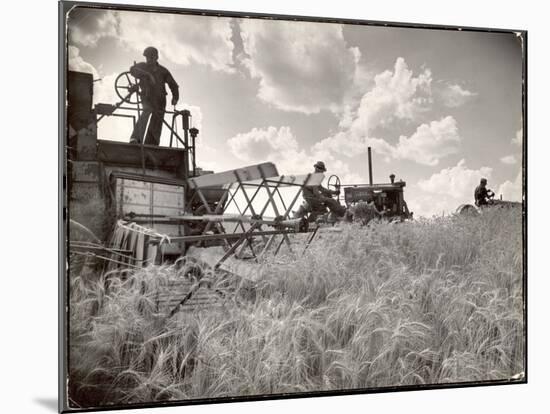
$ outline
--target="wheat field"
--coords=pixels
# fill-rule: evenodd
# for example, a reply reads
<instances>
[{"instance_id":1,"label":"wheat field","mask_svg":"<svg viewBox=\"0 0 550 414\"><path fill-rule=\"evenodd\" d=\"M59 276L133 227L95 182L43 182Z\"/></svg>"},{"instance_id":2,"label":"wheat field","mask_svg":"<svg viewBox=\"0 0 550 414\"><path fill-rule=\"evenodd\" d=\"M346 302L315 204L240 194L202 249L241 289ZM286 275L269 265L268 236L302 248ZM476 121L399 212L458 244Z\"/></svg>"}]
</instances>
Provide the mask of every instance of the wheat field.
<instances>
[{"instance_id":1,"label":"wheat field","mask_svg":"<svg viewBox=\"0 0 550 414\"><path fill-rule=\"evenodd\" d=\"M158 310L158 293L170 280L183 276L181 263L100 275L74 271L70 277L69 386L70 406L95 407L107 405L300 392L518 379L525 369L522 221L521 208L489 210L478 216L453 216L393 224L381 222L364 227L348 225L339 234L320 235L300 259L284 255L262 261L255 284L210 275L215 289L230 286L234 293L210 309L176 313L171 319Z\"/></svg>"}]
</instances>

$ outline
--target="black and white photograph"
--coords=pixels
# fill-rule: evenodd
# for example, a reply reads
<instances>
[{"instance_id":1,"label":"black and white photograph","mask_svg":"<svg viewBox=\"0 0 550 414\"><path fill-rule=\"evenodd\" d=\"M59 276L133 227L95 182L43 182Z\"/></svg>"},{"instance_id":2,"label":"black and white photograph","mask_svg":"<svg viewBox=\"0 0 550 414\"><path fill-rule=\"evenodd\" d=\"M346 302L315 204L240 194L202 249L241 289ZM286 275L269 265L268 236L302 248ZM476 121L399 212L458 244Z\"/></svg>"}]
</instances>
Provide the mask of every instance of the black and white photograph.
<instances>
[{"instance_id":1,"label":"black and white photograph","mask_svg":"<svg viewBox=\"0 0 550 414\"><path fill-rule=\"evenodd\" d=\"M61 283L61 409L75 411L418 390L527 383L526 285L527 183L527 31L520 28L481 28L253 13L70 2L60 2L60 42L63 112L60 126L63 205Z\"/></svg>"}]
</instances>

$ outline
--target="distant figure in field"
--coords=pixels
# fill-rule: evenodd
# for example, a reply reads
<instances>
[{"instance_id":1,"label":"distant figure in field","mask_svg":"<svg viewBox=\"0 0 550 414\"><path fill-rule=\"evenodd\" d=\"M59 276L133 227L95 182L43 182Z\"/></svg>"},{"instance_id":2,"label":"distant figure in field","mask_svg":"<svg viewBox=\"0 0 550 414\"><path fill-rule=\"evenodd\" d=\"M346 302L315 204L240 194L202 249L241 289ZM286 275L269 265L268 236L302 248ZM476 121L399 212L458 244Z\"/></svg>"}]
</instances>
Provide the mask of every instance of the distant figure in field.
<instances>
[{"instance_id":1,"label":"distant figure in field","mask_svg":"<svg viewBox=\"0 0 550 414\"><path fill-rule=\"evenodd\" d=\"M369 224L372 220L381 218L382 214L377 208L374 202L373 196L369 194L366 198L366 202L360 202L351 208L349 212L349 219L355 223L360 223L361 225L365 225Z\"/></svg>"},{"instance_id":2,"label":"distant figure in field","mask_svg":"<svg viewBox=\"0 0 550 414\"><path fill-rule=\"evenodd\" d=\"M315 187L305 187L302 194L304 199L304 202L295 213L295 217L304 217L309 212L323 212L327 208L337 217L343 217L347 209L336 200L331 197L340 193L336 190L332 191L319 185ZM323 173L327 171L326 167L323 161L318 161L314 166L314 173Z\"/></svg>"},{"instance_id":3,"label":"distant figure in field","mask_svg":"<svg viewBox=\"0 0 550 414\"><path fill-rule=\"evenodd\" d=\"M131 74L139 80L139 92L143 106L143 110L136 124L131 136L130 143L141 143L146 130L147 132L144 143L150 145L159 145L161 135L166 103L166 97L167 93L164 84L168 84L172 94L172 105L176 105L179 99L179 92L178 85L169 71L158 63L159 54L157 49L153 47L147 47L142 54L146 57L146 62L141 62L133 65L130 69Z\"/></svg>"},{"instance_id":4,"label":"distant figure in field","mask_svg":"<svg viewBox=\"0 0 550 414\"><path fill-rule=\"evenodd\" d=\"M487 178L482 178L479 185L476 188L474 194L475 201L475 205L479 207L488 205L491 198L495 195L493 191L487 188Z\"/></svg>"}]
</instances>

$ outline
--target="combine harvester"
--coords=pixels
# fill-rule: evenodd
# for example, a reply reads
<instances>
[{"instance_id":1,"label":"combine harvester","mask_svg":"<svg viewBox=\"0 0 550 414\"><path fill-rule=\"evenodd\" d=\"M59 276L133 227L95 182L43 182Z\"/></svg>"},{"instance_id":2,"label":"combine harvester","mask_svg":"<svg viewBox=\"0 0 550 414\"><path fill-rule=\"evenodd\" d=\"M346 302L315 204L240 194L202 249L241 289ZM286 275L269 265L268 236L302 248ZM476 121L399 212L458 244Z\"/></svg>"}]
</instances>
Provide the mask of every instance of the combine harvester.
<instances>
[{"instance_id":1,"label":"combine harvester","mask_svg":"<svg viewBox=\"0 0 550 414\"><path fill-rule=\"evenodd\" d=\"M166 111L166 117L171 117L171 124L163 120L170 133L170 145L165 147L98 139L98 123L106 117L120 117L133 120L134 126L141 109L135 86L128 73L121 74L115 83L115 89L121 100L115 105L99 103L93 107L93 80L90 74L69 71L68 84L67 169L65 173L66 196L64 208L67 226L67 250L71 256L84 257L88 264L93 263L97 272L145 267L150 264L179 261L190 270L178 281L173 281L159 297L159 309L166 309L172 315L185 304L193 308L208 305L216 300L216 295L199 296L203 273L229 274L254 279L254 266L267 255L276 255L283 250L294 255L302 254L314 239L320 227L310 225L305 218L292 219L292 213L305 187L321 185L324 174L280 175L273 163L264 163L217 173L203 171L197 166L196 141L199 131L191 126L190 111ZM288 236L304 232L300 246ZM177 125L181 123L182 133L178 134Z\"/></svg>"},{"instance_id":2,"label":"combine harvester","mask_svg":"<svg viewBox=\"0 0 550 414\"><path fill-rule=\"evenodd\" d=\"M93 106L93 80L91 74L70 71L68 76L67 143L65 181L66 188L65 213L68 234L67 249L71 257L83 257L91 276L110 271L144 268L148 265L177 262L184 268L182 277L172 282L159 297L159 307L173 313L184 304L196 309L199 305L209 306L218 299L214 294L201 295L201 286L212 285L203 276L208 273L218 279L220 274L252 282L259 276L258 268L266 257L278 255L282 251L297 258L304 253L319 232L339 231L337 227L318 225L328 217L326 208L295 218L293 213L306 187L321 185L324 179L322 172L299 175L280 175L275 165L269 162L217 173L203 170L197 166L197 138L200 130L192 127L191 111L165 111L164 124L170 134L168 147L98 139L98 124L105 118L130 120L135 124L141 111L137 85L129 72L120 73L115 82L115 90L121 100L115 104L99 103ZM404 181L395 182L392 174L388 184L372 184L371 148L368 150L369 184L341 186L338 176L330 176L328 185L339 191L344 186L344 202L348 209L371 198L386 219L401 221L412 218L403 195ZM69 275L80 273L69 260Z\"/></svg>"}]
</instances>

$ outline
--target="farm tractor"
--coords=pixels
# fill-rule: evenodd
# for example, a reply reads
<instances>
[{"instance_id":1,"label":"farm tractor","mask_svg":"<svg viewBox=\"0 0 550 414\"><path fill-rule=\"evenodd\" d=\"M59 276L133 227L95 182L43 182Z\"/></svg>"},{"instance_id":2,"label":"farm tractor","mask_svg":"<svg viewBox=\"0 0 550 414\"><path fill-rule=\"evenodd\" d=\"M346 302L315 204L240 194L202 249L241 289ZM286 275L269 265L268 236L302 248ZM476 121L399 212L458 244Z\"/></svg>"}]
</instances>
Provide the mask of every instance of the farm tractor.
<instances>
[{"instance_id":1,"label":"farm tractor","mask_svg":"<svg viewBox=\"0 0 550 414\"><path fill-rule=\"evenodd\" d=\"M381 218L393 222L398 221L402 221L413 218L413 212L409 211L407 204L404 198L404 188L406 184L403 180L395 181L395 174L390 174L390 183L373 184L372 165L372 154L371 147L368 147L368 160L369 184L342 184L338 175L332 175L328 178L327 185L328 189L334 193L334 198L345 205L346 214L340 220L349 221L352 219L354 210L362 204L366 203L370 200L374 202L374 205L380 214ZM308 227L314 223L324 223L335 224L339 219L329 212L327 206L322 203L310 207L306 201L295 214L296 217L304 217L307 221ZM344 194L342 199L341 192L343 187Z\"/></svg>"},{"instance_id":2,"label":"farm tractor","mask_svg":"<svg viewBox=\"0 0 550 414\"><path fill-rule=\"evenodd\" d=\"M478 206L474 204L462 204L456 209L455 213L459 215L476 215L482 213L484 209L491 208L514 208L521 207L523 203L512 201L502 199L502 195L497 199L495 199L495 193L491 191L488 199L488 203L486 205Z\"/></svg>"},{"instance_id":3,"label":"farm tractor","mask_svg":"<svg viewBox=\"0 0 550 414\"><path fill-rule=\"evenodd\" d=\"M391 221L402 221L413 218L413 212L409 211L407 204L404 198L404 188L407 183L401 180L395 182L395 174L390 174L390 183L373 184L371 147L368 147L368 160L369 184L349 184L344 186L344 200L348 209L352 209L358 205L372 199L377 209L381 214L382 218Z\"/></svg>"}]
</instances>

